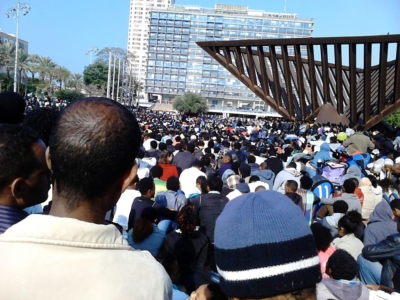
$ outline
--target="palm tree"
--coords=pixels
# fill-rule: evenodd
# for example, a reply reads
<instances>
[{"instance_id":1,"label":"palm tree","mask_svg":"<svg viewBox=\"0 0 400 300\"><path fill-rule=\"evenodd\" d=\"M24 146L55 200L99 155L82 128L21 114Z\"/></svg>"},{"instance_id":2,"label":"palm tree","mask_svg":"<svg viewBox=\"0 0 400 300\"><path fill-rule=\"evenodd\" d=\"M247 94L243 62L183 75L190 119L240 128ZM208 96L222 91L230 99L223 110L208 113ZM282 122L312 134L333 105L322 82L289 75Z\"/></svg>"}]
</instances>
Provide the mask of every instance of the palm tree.
<instances>
[{"instance_id":1,"label":"palm tree","mask_svg":"<svg viewBox=\"0 0 400 300\"><path fill-rule=\"evenodd\" d=\"M15 46L11 44L7 43L0 46L0 65L5 66L7 71L7 76L10 80L11 79L10 72L11 71L13 67L11 63L12 61L15 57Z\"/></svg>"},{"instance_id":2,"label":"palm tree","mask_svg":"<svg viewBox=\"0 0 400 300\"><path fill-rule=\"evenodd\" d=\"M43 81L46 79L47 75L49 75L49 84L51 80L51 74L56 66L57 65L53 62L51 58L47 57L39 57L38 62L38 67L39 73Z\"/></svg>"},{"instance_id":3,"label":"palm tree","mask_svg":"<svg viewBox=\"0 0 400 300\"><path fill-rule=\"evenodd\" d=\"M80 90L83 86L84 84L83 79L83 75L79 73L74 73L73 75L72 73L69 79L69 84L70 86L75 88L75 90Z\"/></svg>"},{"instance_id":4,"label":"palm tree","mask_svg":"<svg viewBox=\"0 0 400 300\"><path fill-rule=\"evenodd\" d=\"M67 68L59 66L57 66L54 70L54 75L56 79L59 82L60 92L62 88L62 84L64 81L64 87L66 86L66 82L69 77L70 77L71 73Z\"/></svg>"},{"instance_id":5,"label":"palm tree","mask_svg":"<svg viewBox=\"0 0 400 300\"><path fill-rule=\"evenodd\" d=\"M31 54L30 56L29 54L28 61L29 63L28 72L32 73L31 74L31 83L34 84L35 74L39 72L39 64L38 66L39 56L36 54Z\"/></svg>"},{"instance_id":6,"label":"palm tree","mask_svg":"<svg viewBox=\"0 0 400 300\"><path fill-rule=\"evenodd\" d=\"M18 73L19 79L17 89L18 92L21 84L22 86L22 82L23 74L26 75L26 73L29 69L29 62L28 58L29 56L24 50L20 49L18 49Z\"/></svg>"}]
</instances>

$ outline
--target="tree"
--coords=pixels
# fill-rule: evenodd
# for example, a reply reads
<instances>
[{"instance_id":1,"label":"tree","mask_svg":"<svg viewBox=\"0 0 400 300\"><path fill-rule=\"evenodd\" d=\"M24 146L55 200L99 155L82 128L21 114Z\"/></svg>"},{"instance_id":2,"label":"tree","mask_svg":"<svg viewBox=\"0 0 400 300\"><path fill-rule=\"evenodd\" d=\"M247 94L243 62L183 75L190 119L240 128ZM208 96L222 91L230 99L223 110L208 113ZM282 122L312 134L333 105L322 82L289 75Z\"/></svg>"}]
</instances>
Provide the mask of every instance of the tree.
<instances>
[{"instance_id":1,"label":"tree","mask_svg":"<svg viewBox=\"0 0 400 300\"><path fill-rule=\"evenodd\" d=\"M78 73L73 73L75 74L71 74L70 78L68 79L68 83L69 87L73 87L76 90L81 90L84 84L83 79L83 78L82 74Z\"/></svg>"},{"instance_id":2,"label":"tree","mask_svg":"<svg viewBox=\"0 0 400 300\"><path fill-rule=\"evenodd\" d=\"M180 112L191 113L193 114L206 113L208 109L206 99L199 94L194 93L190 92L184 92L186 93L182 96L177 97L174 101L173 105L174 109L178 110Z\"/></svg>"},{"instance_id":3,"label":"tree","mask_svg":"<svg viewBox=\"0 0 400 300\"><path fill-rule=\"evenodd\" d=\"M0 65L6 67L7 74L7 78L11 79L10 72L13 69L12 62L14 60L15 56L15 46L11 44L7 43L4 44L0 46Z\"/></svg>"},{"instance_id":4,"label":"tree","mask_svg":"<svg viewBox=\"0 0 400 300\"><path fill-rule=\"evenodd\" d=\"M108 70L108 66L102 63L95 63L86 67L83 73L84 81L85 85L92 85L90 84L96 85L99 90L101 86L106 87L107 85Z\"/></svg>"},{"instance_id":5,"label":"tree","mask_svg":"<svg viewBox=\"0 0 400 300\"><path fill-rule=\"evenodd\" d=\"M69 90L61 90L56 92L55 91L55 96L59 99L67 100L68 102L72 102L80 98L83 98L84 96L83 94L77 91Z\"/></svg>"},{"instance_id":6,"label":"tree","mask_svg":"<svg viewBox=\"0 0 400 300\"><path fill-rule=\"evenodd\" d=\"M67 68L59 66L58 66L53 70L55 71L54 74L56 79L59 83L59 87L61 91L62 87L62 83L64 82L64 89L66 85L66 82L70 76L71 74L71 73Z\"/></svg>"},{"instance_id":7,"label":"tree","mask_svg":"<svg viewBox=\"0 0 400 300\"><path fill-rule=\"evenodd\" d=\"M121 48L117 47L106 47L97 52L96 57L95 63L102 63L106 65L108 65L109 58L109 54L110 52L118 58L120 58L122 61L127 60L133 58L133 55L125 50Z\"/></svg>"},{"instance_id":8,"label":"tree","mask_svg":"<svg viewBox=\"0 0 400 300\"><path fill-rule=\"evenodd\" d=\"M29 54L27 61L28 59L29 65L28 64L28 69L27 71L31 73L31 84L33 84L35 79L35 74L39 72L39 64L38 66L39 56L36 54L31 54L30 56Z\"/></svg>"},{"instance_id":9,"label":"tree","mask_svg":"<svg viewBox=\"0 0 400 300\"><path fill-rule=\"evenodd\" d=\"M393 127L397 127L400 126L400 111L398 110L396 111L384 119L387 123Z\"/></svg>"}]
</instances>

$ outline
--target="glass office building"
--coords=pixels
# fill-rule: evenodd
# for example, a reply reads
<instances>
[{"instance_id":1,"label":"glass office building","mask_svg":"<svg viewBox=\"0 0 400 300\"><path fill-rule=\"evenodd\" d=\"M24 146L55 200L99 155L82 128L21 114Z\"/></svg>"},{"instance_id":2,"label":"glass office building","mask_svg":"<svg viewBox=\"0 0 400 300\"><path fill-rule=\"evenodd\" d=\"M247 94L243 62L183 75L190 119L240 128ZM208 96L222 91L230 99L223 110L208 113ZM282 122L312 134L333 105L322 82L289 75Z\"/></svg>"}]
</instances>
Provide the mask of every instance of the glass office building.
<instances>
[{"instance_id":1,"label":"glass office building","mask_svg":"<svg viewBox=\"0 0 400 300\"><path fill-rule=\"evenodd\" d=\"M193 6L181 6L175 5L168 8L161 9L155 8L150 12L150 21L146 79L145 90L151 99L157 98L166 102L172 101L176 96L181 95L186 91L201 93L208 101L210 107L222 106L242 109L247 107L253 109L269 109L264 106L264 102L200 48L194 42L201 41L281 38L311 37L313 29L313 19L299 19L296 14L278 13L271 13L263 11L249 10L246 6L228 5L216 5L214 9L210 9Z\"/></svg>"}]
</instances>

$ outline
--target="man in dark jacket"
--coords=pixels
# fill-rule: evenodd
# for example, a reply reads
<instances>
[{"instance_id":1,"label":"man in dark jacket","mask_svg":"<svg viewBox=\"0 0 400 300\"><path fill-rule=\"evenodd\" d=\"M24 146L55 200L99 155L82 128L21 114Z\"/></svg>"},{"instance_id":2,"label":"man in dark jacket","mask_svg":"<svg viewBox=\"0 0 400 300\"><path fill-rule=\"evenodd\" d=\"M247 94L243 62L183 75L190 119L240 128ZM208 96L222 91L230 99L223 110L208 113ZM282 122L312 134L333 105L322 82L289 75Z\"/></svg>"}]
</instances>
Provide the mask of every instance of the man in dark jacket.
<instances>
[{"instance_id":1,"label":"man in dark jacket","mask_svg":"<svg viewBox=\"0 0 400 300\"><path fill-rule=\"evenodd\" d=\"M222 180L214 176L207 179L209 192L207 194L203 194L198 197L193 204L194 204L195 208L195 214L200 222L200 228L206 235L211 243L215 242L214 241L214 234L215 224L216 220L224 208L229 199L221 194L223 184Z\"/></svg>"},{"instance_id":2,"label":"man in dark jacket","mask_svg":"<svg viewBox=\"0 0 400 300\"><path fill-rule=\"evenodd\" d=\"M128 230L133 227L133 223L134 223L136 219L140 218L142 212L145 208L154 206L154 201L151 200L155 193L155 186L154 182L152 178L147 178L145 177L139 181L138 186L139 191L142 196L135 198L132 204L128 222Z\"/></svg>"},{"instance_id":3,"label":"man in dark jacket","mask_svg":"<svg viewBox=\"0 0 400 300\"><path fill-rule=\"evenodd\" d=\"M381 261L383 265L381 275L380 284L386 286L400 288L400 233L396 233L389 236L384 240L376 244L369 245L364 247L362 251L362 256L367 260L374 262ZM360 266L360 273L364 272L363 271L362 266Z\"/></svg>"}]
</instances>

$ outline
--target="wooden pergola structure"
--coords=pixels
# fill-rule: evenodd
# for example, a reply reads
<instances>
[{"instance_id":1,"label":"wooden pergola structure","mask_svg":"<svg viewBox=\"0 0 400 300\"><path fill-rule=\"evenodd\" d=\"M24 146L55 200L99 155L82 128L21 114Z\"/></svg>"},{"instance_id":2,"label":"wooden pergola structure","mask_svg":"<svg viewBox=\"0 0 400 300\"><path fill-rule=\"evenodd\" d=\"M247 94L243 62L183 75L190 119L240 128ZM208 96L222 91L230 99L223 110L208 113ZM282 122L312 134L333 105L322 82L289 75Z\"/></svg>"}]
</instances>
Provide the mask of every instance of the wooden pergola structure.
<instances>
[{"instance_id":1,"label":"wooden pergola structure","mask_svg":"<svg viewBox=\"0 0 400 300\"><path fill-rule=\"evenodd\" d=\"M378 36L315 38L270 39L259 40L213 41L197 42L197 44L258 96L286 119L313 119L317 116L321 106L326 103L332 104L338 112L354 122L362 121L368 129L396 110L400 108L400 35L383 35ZM394 54L396 58L388 61L389 54ZM375 62L374 57L379 57ZM362 64L362 68L356 67Z\"/></svg>"}]
</instances>

